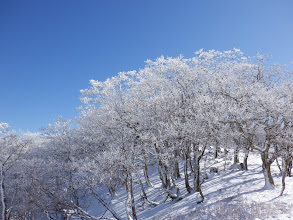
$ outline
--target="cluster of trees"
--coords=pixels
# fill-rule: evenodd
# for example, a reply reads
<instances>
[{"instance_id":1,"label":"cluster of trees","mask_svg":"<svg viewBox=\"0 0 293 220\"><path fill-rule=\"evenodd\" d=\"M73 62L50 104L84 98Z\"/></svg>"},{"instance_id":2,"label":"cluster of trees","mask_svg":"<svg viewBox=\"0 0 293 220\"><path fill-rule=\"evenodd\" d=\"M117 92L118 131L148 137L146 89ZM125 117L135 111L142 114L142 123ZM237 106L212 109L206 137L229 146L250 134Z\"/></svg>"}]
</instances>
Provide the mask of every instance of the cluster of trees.
<instances>
[{"instance_id":1,"label":"cluster of trees","mask_svg":"<svg viewBox=\"0 0 293 220\"><path fill-rule=\"evenodd\" d=\"M241 51L236 49L232 51L197 51L194 57L187 59L182 57L172 58L161 57L154 61L147 61L146 67L137 71L123 72L103 82L90 80L91 87L82 91L80 117L74 121L61 118L43 130L42 134L29 134L18 136L7 130L7 124L0 124L1 132L0 143L2 219L8 219L12 216L27 219L31 219L46 215L49 219L66 218L70 216L77 216L84 219L98 219L86 211L90 200L97 199L116 219L120 218L99 193L101 187L107 188L114 197L117 187L124 186L127 192L126 212L129 219L137 219L134 190L141 189L142 200L155 207L157 203L149 199L145 187L153 187L148 170L150 165L157 167L157 174L161 180L163 190L167 197L173 200L178 200L182 198L178 184L178 178L184 178L187 193L198 192L200 196L199 203L205 199L201 186L204 180L200 162L212 148L215 159L223 148L227 151L234 151L234 162L239 163L238 154L240 150L246 154L242 163L243 169L248 169L247 159L250 151L260 152L266 188L273 188L275 184L271 172L271 164L278 158L282 158L283 192L285 188L285 178L288 174L292 165L293 135L293 83L291 73L279 66L267 66L265 56L259 56L252 58L244 56Z\"/></svg>"}]
</instances>

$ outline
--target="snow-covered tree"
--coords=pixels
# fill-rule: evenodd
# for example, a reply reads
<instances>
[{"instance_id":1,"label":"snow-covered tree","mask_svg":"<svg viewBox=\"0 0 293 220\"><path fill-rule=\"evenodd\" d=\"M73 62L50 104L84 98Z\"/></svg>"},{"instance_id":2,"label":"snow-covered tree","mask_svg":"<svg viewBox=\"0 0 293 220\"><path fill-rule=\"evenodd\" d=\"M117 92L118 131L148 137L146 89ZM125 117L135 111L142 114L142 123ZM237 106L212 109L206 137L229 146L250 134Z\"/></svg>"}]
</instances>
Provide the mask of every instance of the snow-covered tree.
<instances>
[{"instance_id":1,"label":"snow-covered tree","mask_svg":"<svg viewBox=\"0 0 293 220\"><path fill-rule=\"evenodd\" d=\"M19 137L16 133L12 131L8 131L9 126L5 123L0 123L0 181L1 211L1 219L6 220L11 219L14 211L18 209L19 205L21 203L22 189L25 184L20 181L22 174L23 157L30 143L30 140Z\"/></svg>"}]
</instances>

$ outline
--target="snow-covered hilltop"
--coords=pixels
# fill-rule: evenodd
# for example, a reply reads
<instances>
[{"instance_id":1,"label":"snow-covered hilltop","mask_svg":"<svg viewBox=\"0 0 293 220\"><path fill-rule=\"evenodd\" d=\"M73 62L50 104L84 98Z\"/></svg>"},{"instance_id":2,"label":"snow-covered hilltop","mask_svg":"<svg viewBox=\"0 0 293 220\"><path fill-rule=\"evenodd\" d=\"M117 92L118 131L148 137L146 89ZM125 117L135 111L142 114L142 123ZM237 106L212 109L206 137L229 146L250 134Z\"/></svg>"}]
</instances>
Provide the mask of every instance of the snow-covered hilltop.
<instances>
[{"instance_id":1,"label":"snow-covered hilltop","mask_svg":"<svg viewBox=\"0 0 293 220\"><path fill-rule=\"evenodd\" d=\"M286 177L291 176L293 141L293 82L291 73L283 67L265 65L265 56L246 57L237 48L232 51L199 51L191 59L161 57L154 61L147 61L146 67L138 71L123 72L114 77L103 82L91 80L91 87L82 91L80 117L75 120L58 119L54 125L50 125L39 135L22 138L15 136L8 138L12 133L3 129L0 145L5 147L14 146L13 151L1 151L1 158L2 171L1 175L2 219L10 219L24 218L31 219L42 219L46 217L53 219L101 219L105 218L128 219L166 218L215 219L227 219L284 218L290 214L292 206L292 179Z\"/></svg>"}]
</instances>

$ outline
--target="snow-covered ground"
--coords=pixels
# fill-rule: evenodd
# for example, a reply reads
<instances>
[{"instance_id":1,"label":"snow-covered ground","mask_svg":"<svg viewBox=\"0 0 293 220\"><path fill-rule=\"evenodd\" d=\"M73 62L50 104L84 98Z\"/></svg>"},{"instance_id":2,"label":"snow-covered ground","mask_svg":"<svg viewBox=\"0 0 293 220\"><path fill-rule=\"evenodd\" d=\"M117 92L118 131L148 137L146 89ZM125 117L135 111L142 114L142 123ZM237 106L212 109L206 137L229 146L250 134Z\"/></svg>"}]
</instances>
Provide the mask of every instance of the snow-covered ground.
<instances>
[{"instance_id":1,"label":"snow-covered ground","mask_svg":"<svg viewBox=\"0 0 293 220\"><path fill-rule=\"evenodd\" d=\"M200 199L199 193L195 192L188 194L184 185L184 178L177 179L177 183L180 187L182 198L180 201L172 201L169 197L166 201L167 195L161 187L160 180L155 174L157 172L151 172L151 180L156 188L147 187L146 192L150 199L159 203L159 205L155 207L149 205L145 202L141 201L139 193L136 194L136 199L138 219L293 219L293 177L286 177L286 188L283 196L279 196L281 189L281 178L279 170L275 162L272 165L272 171L276 187L272 190L264 190L264 179L261 167L261 162L259 154L255 153L250 153L248 161L249 171L244 171L237 169L229 169L230 163L224 165L224 161L220 159L213 167L219 167L219 174L210 174L201 187L206 198L202 204L196 204ZM125 209L126 193L124 189L120 188L111 202L111 206L122 219L127 219ZM108 212L104 213L106 208L97 204L93 204L89 210L90 213L103 215L109 218L113 216ZM203 160L202 165L203 172L209 169ZM135 191L140 192L140 190Z\"/></svg>"}]
</instances>

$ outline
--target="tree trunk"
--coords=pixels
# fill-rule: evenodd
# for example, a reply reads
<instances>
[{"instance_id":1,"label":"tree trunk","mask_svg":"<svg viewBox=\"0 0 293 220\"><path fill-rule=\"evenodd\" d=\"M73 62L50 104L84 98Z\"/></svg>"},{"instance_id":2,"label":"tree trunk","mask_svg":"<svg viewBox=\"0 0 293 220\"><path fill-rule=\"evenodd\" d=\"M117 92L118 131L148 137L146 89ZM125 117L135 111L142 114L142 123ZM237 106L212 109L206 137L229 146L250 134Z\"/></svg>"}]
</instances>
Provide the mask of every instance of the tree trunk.
<instances>
[{"instance_id":1,"label":"tree trunk","mask_svg":"<svg viewBox=\"0 0 293 220\"><path fill-rule=\"evenodd\" d=\"M200 164L199 164L201 157L197 155L196 157L195 155L194 162L195 160L194 165L194 171L195 169L194 176L194 189L195 191L200 193L201 199L201 200L197 202L198 204L203 202L205 197L204 196L202 192L200 178Z\"/></svg>"},{"instance_id":2,"label":"tree trunk","mask_svg":"<svg viewBox=\"0 0 293 220\"><path fill-rule=\"evenodd\" d=\"M215 159L218 158L219 147L217 146L216 145L214 153L214 157Z\"/></svg>"},{"instance_id":3,"label":"tree trunk","mask_svg":"<svg viewBox=\"0 0 293 220\"><path fill-rule=\"evenodd\" d=\"M135 203L133 189L133 181L131 173L130 175L130 184L131 198L131 202L132 212L133 218L137 220L137 217Z\"/></svg>"},{"instance_id":4,"label":"tree trunk","mask_svg":"<svg viewBox=\"0 0 293 220\"><path fill-rule=\"evenodd\" d=\"M175 169L174 171L174 175L175 179L181 178L180 177L179 163L178 160L179 154L178 150L175 150L175 156L174 154L175 159L174 157L175 162L174 169Z\"/></svg>"},{"instance_id":5,"label":"tree trunk","mask_svg":"<svg viewBox=\"0 0 293 220\"><path fill-rule=\"evenodd\" d=\"M144 155L144 173L145 179L148 185L153 188L154 187L151 181L150 180L148 172L148 168L147 164L146 155Z\"/></svg>"},{"instance_id":6,"label":"tree trunk","mask_svg":"<svg viewBox=\"0 0 293 220\"><path fill-rule=\"evenodd\" d=\"M203 202L205 198L203 193L202 192L201 188L200 186L199 192L201 196L201 200L196 202L198 203L196 204L199 204Z\"/></svg>"},{"instance_id":7,"label":"tree trunk","mask_svg":"<svg viewBox=\"0 0 293 220\"><path fill-rule=\"evenodd\" d=\"M234 148L234 164L239 163L239 147L236 145Z\"/></svg>"},{"instance_id":8,"label":"tree trunk","mask_svg":"<svg viewBox=\"0 0 293 220\"><path fill-rule=\"evenodd\" d=\"M174 175L175 173L174 177L175 175L175 179L181 178L180 177L179 163L177 159L177 157L175 163L175 168L174 173L175 171Z\"/></svg>"},{"instance_id":9,"label":"tree trunk","mask_svg":"<svg viewBox=\"0 0 293 220\"><path fill-rule=\"evenodd\" d=\"M168 188L170 187L170 177L168 168L166 164L162 162L162 161L159 154L160 154L160 152L158 148L156 147L156 143L155 145L155 150L157 154L157 161L158 167L158 171L162 184L163 188L167 189Z\"/></svg>"},{"instance_id":10,"label":"tree trunk","mask_svg":"<svg viewBox=\"0 0 293 220\"><path fill-rule=\"evenodd\" d=\"M75 188L74 184L72 171L70 171L69 174L69 188L72 198L72 199L77 206L80 206L79 201L79 199L77 191Z\"/></svg>"},{"instance_id":11,"label":"tree trunk","mask_svg":"<svg viewBox=\"0 0 293 220\"><path fill-rule=\"evenodd\" d=\"M292 159L293 159L291 155L289 158L288 167L287 166L288 173L286 174L290 177L291 177L292 163Z\"/></svg>"},{"instance_id":12,"label":"tree trunk","mask_svg":"<svg viewBox=\"0 0 293 220\"><path fill-rule=\"evenodd\" d=\"M280 172L281 175L282 173L283 172L278 160L278 158L276 158L276 162Z\"/></svg>"},{"instance_id":13,"label":"tree trunk","mask_svg":"<svg viewBox=\"0 0 293 220\"><path fill-rule=\"evenodd\" d=\"M126 183L127 199L126 204L127 202L127 215L129 220L133 220L133 219L137 220L137 217L135 203L133 191L133 181L131 173L129 172L127 175L126 179Z\"/></svg>"},{"instance_id":14,"label":"tree trunk","mask_svg":"<svg viewBox=\"0 0 293 220\"><path fill-rule=\"evenodd\" d=\"M188 170L188 166L189 158L185 153L185 157L184 170L185 186L189 194L190 193L191 193L192 190L189 184Z\"/></svg>"},{"instance_id":15,"label":"tree trunk","mask_svg":"<svg viewBox=\"0 0 293 220\"><path fill-rule=\"evenodd\" d=\"M195 172L193 168L192 161L192 159L190 155L189 158L189 162L190 168L193 173Z\"/></svg>"},{"instance_id":16,"label":"tree trunk","mask_svg":"<svg viewBox=\"0 0 293 220\"><path fill-rule=\"evenodd\" d=\"M163 166L163 170L165 178L165 184L166 188L171 188L171 182L169 170L168 166L165 164Z\"/></svg>"},{"instance_id":17,"label":"tree trunk","mask_svg":"<svg viewBox=\"0 0 293 220\"><path fill-rule=\"evenodd\" d=\"M165 174L163 170L163 166L161 161L159 159L158 167L158 171L162 184L163 188L166 188L166 179Z\"/></svg>"},{"instance_id":18,"label":"tree trunk","mask_svg":"<svg viewBox=\"0 0 293 220\"><path fill-rule=\"evenodd\" d=\"M198 155L195 155L194 160L194 171L195 169L194 176L194 189L195 191L200 192L200 163L199 165L200 160Z\"/></svg>"},{"instance_id":19,"label":"tree trunk","mask_svg":"<svg viewBox=\"0 0 293 220\"><path fill-rule=\"evenodd\" d=\"M244 170L248 170L248 162L247 164L249 152L249 148L245 150L245 154L243 160L243 162Z\"/></svg>"},{"instance_id":20,"label":"tree trunk","mask_svg":"<svg viewBox=\"0 0 293 220\"><path fill-rule=\"evenodd\" d=\"M129 184L128 178L127 176L126 185L127 196L126 205L126 212L128 219L129 220L133 220L131 209L131 192L130 192L128 184Z\"/></svg>"},{"instance_id":21,"label":"tree trunk","mask_svg":"<svg viewBox=\"0 0 293 220\"><path fill-rule=\"evenodd\" d=\"M287 157L285 160L284 158L284 163L282 175L282 187L281 191L280 196L282 196L285 189L285 179L287 175L288 171L289 160Z\"/></svg>"},{"instance_id":22,"label":"tree trunk","mask_svg":"<svg viewBox=\"0 0 293 220\"><path fill-rule=\"evenodd\" d=\"M5 187L5 175L4 168L2 162L0 162L1 164L0 163L1 169L1 174L0 172L1 178L0 176L1 180L0 186L1 188L1 196L2 212L2 219L5 220L7 219L7 209L6 204Z\"/></svg>"},{"instance_id":23,"label":"tree trunk","mask_svg":"<svg viewBox=\"0 0 293 220\"><path fill-rule=\"evenodd\" d=\"M200 161L202 157L204 154L206 148L208 144L208 140L203 147L202 150L199 150L198 145L197 147L194 143L193 145L194 159L194 190L200 193L201 197L201 200L196 203L202 203L204 200L204 196L202 192L200 178Z\"/></svg>"},{"instance_id":24,"label":"tree trunk","mask_svg":"<svg viewBox=\"0 0 293 220\"><path fill-rule=\"evenodd\" d=\"M166 189L171 187L171 182L169 173L167 165L162 163L163 162L159 161L159 165L158 170L159 170L160 178L162 182L162 186Z\"/></svg>"},{"instance_id":25,"label":"tree trunk","mask_svg":"<svg viewBox=\"0 0 293 220\"><path fill-rule=\"evenodd\" d=\"M268 151L263 151L265 152L261 152L262 164L262 168L265 180L265 187L263 188L269 189L273 189L275 185L274 182L271 172L271 164L268 160Z\"/></svg>"}]
</instances>

